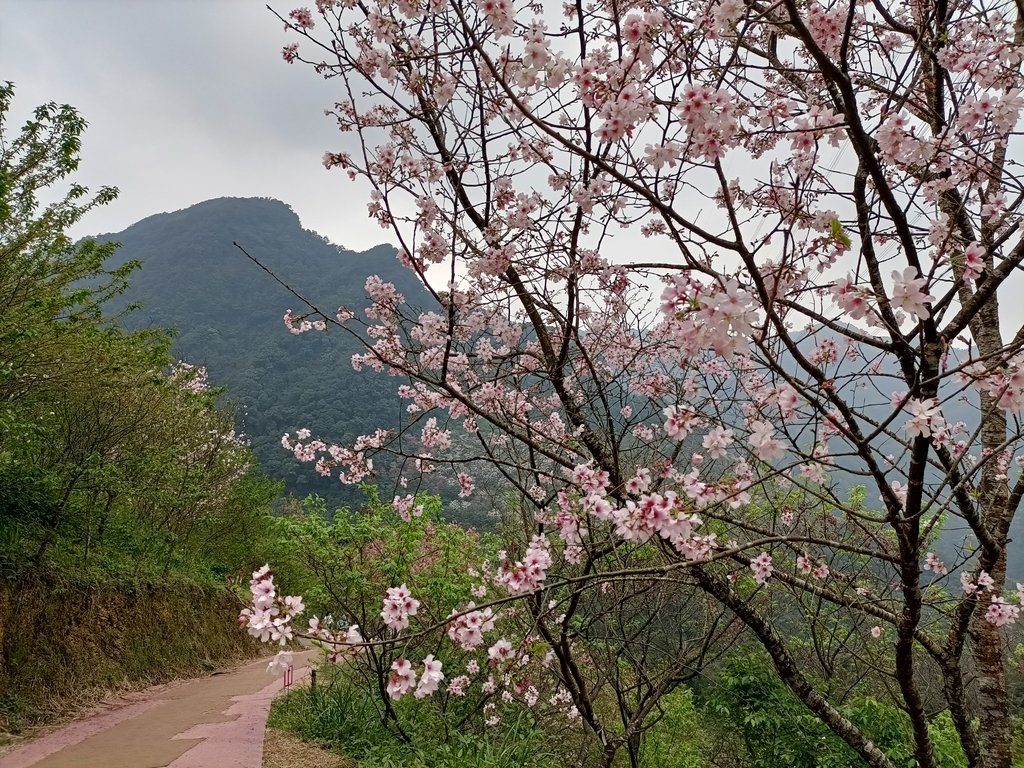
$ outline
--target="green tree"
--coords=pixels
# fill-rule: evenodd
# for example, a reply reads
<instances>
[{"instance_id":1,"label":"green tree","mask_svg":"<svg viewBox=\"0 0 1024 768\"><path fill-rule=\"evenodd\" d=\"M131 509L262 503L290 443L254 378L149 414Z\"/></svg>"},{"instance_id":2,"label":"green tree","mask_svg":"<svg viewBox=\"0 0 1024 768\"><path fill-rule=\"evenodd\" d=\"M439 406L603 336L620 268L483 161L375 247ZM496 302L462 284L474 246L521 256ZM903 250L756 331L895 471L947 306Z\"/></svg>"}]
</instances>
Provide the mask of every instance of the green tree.
<instances>
[{"instance_id":1,"label":"green tree","mask_svg":"<svg viewBox=\"0 0 1024 768\"><path fill-rule=\"evenodd\" d=\"M71 178L79 166L81 139L86 123L71 106L49 103L36 108L34 115L13 138L8 135L14 86L9 82L0 84L0 396L9 403L41 386L53 386L57 377L82 375L82 370L60 364L67 335L99 318L104 300L125 288L127 276L137 264L131 262L109 271L103 267L117 244L97 244L93 239L74 243L66 232L88 212L115 199L117 188L104 187L94 194ZM57 198L44 205L42 198Z\"/></svg>"},{"instance_id":2,"label":"green tree","mask_svg":"<svg viewBox=\"0 0 1024 768\"><path fill-rule=\"evenodd\" d=\"M124 289L135 262L107 268L117 243L73 242L66 232L94 208L113 200L117 190L108 186L93 194L75 180L85 122L70 105L43 104L17 133L8 130L14 85L0 84L0 554L6 569L61 564L80 571L93 566L161 578L173 569L222 573L249 566L260 539L253 527L269 525L261 518L278 488L255 474L251 451L234 432L232 414L217 407L218 391L209 388L190 366L171 366L169 334L148 328L129 333L111 323L106 302ZM248 553L226 543L228 538L247 533Z\"/></svg>"}]
</instances>

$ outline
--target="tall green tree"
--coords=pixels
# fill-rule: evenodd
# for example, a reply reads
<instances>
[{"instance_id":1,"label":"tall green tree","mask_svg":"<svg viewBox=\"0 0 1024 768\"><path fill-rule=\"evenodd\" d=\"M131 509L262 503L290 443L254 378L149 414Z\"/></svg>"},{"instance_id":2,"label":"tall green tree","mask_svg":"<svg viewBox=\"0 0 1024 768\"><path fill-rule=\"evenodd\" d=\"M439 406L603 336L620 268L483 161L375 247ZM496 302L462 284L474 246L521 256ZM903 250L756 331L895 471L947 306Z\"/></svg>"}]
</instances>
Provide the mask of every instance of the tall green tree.
<instances>
[{"instance_id":1,"label":"tall green tree","mask_svg":"<svg viewBox=\"0 0 1024 768\"><path fill-rule=\"evenodd\" d=\"M87 124L72 106L49 103L38 107L20 130L12 136L9 123L14 91L12 82L0 84L0 396L6 401L17 399L42 386L53 386L55 377L81 375L81 370L61 368L61 349L69 333L74 333L80 324L97 321L104 300L125 287L127 276L137 264L131 262L108 272L103 265L117 247L112 243L99 245L91 239L74 243L66 232L88 212L115 199L118 189L106 186L94 193L72 179L80 163L81 136Z\"/></svg>"},{"instance_id":2,"label":"tall green tree","mask_svg":"<svg viewBox=\"0 0 1024 768\"><path fill-rule=\"evenodd\" d=\"M0 558L9 571L57 560L78 571L99 561L161 577L174 567L203 567L218 572L249 565L246 553L224 539L253 533L244 529L276 493L275 485L250 474L254 464L246 443L234 434L232 414L217 407L217 390L208 388L204 372L171 362L168 333L147 328L129 334L111 322L106 301L124 289L135 262L107 268L117 243L73 242L66 232L91 210L114 199L117 189L104 187L94 194L75 180L85 122L72 106L40 105L19 132L9 128L14 86L0 85Z\"/></svg>"}]
</instances>

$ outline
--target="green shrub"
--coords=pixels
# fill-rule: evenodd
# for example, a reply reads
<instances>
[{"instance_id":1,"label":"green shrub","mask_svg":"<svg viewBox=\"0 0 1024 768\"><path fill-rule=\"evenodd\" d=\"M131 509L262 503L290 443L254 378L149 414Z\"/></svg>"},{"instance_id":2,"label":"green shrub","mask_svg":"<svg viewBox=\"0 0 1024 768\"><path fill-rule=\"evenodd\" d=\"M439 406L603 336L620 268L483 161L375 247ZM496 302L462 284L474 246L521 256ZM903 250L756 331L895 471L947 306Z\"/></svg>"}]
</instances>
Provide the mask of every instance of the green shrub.
<instances>
[{"instance_id":1,"label":"green shrub","mask_svg":"<svg viewBox=\"0 0 1024 768\"><path fill-rule=\"evenodd\" d=\"M776 768L781 765L801 768L847 768L865 765L862 759L837 735L807 709L778 677L765 656L756 654L736 654L729 659L706 699L704 713L740 737L737 741L747 753L747 763L755 768ZM841 712L880 748L897 767L912 768L916 766L911 723L907 714L895 706L866 695L854 695ZM950 716L944 712L930 722L936 760L940 768L963 768L967 763Z\"/></svg>"},{"instance_id":2,"label":"green shrub","mask_svg":"<svg viewBox=\"0 0 1024 768\"><path fill-rule=\"evenodd\" d=\"M320 675L328 679L313 690L301 689L275 700L267 724L295 733L307 741L326 745L357 761L362 768L542 768L564 763L563 757L551 748L549 738L524 710L514 717L506 716L497 727L480 728L465 724L459 727L459 717L446 717L447 713L427 702L407 697L395 703L399 712L400 730L391 721L385 726L380 699L364 680L350 671L338 668Z\"/></svg>"},{"instance_id":3,"label":"green shrub","mask_svg":"<svg viewBox=\"0 0 1024 768\"><path fill-rule=\"evenodd\" d=\"M660 700L660 718L645 735L641 751L641 768L704 768L708 766L707 753L708 733L694 704L692 690L680 687Z\"/></svg>"}]
</instances>

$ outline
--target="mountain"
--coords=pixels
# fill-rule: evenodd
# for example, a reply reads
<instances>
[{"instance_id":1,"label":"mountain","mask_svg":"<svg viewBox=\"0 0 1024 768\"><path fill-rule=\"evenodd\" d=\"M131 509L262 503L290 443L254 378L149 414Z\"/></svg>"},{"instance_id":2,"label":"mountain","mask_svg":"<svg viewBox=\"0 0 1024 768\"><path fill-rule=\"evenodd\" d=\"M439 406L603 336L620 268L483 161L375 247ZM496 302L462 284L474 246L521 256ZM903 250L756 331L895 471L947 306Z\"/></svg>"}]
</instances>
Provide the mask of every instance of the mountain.
<instances>
[{"instance_id":1,"label":"mountain","mask_svg":"<svg viewBox=\"0 0 1024 768\"><path fill-rule=\"evenodd\" d=\"M377 274L396 285L412 306L430 307L434 303L413 274L399 265L394 247L382 245L361 253L345 250L301 226L299 218L285 203L271 199L222 198L203 202L183 210L151 216L121 232L96 238L121 242L114 264L138 259L143 265L131 275L130 288L113 302L113 311L137 303L141 306L120 320L127 328L160 327L177 329L172 352L192 364L206 366L212 386L224 386L237 410L240 430L247 435L264 472L286 482L286 490L300 498L313 491L327 498L329 506L359 501L359 492L332 479L319 478L309 464L300 464L280 444L282 434L306 426L326 440L345 442L378 427L398 424L401 406L394 392L399 382L390 376L352 370L351 356L362 349L346 332L311 332L295 337L281 320L286 309L305 309L294 296L232 245L235 240L290 287L331 315L342 304L360 313L368 303L363 286L368 275Z\"/></svg>"}]
</instances>

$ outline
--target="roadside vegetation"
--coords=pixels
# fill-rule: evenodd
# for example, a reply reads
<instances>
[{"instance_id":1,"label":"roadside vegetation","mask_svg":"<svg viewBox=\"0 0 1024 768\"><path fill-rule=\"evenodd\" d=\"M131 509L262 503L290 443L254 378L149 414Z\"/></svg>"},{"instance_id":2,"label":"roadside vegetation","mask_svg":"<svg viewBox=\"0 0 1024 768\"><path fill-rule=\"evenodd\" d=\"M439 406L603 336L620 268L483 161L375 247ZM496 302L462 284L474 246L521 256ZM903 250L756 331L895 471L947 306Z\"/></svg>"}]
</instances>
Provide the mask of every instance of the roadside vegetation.
<instances>
[{"instance_id":1,"label":"roadside vegetation","mask_svg":"<svg viewBox=\"0 0 1024 768\"><path fill-rule=\"evenodd\" d=\"M270 504L280 487L258 473L244 438L234 433L232 413L219 406L219 392L206 383L204 370L171 359L169 334L158 330L123 331L106 311L107 300L124 289L136 264L106 268L117 245L73 240L66 233L91 210L114 199L115 188L90 192L74 181L85 122L72 107L46 103L18 130L10 126L14 87L0 84L0 730L20 731L100 692L206 670L217 662L256 651L235 629L236 602L225 588L225 576L252 568L269 536Z\"/></svg>"}]
</instances>

